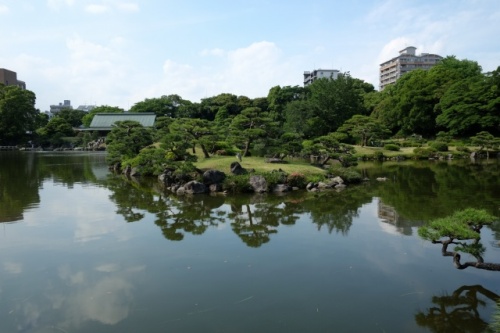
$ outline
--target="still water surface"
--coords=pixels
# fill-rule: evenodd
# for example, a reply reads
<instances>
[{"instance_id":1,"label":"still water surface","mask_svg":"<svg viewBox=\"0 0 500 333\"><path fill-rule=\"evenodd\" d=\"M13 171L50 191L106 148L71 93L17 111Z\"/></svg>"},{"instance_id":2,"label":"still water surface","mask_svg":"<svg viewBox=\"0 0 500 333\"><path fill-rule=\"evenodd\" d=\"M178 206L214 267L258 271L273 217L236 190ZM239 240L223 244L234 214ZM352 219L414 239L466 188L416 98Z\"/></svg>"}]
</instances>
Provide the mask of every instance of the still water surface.
<instances>
[{"instance_id":1,"label":"still water surface","mask_svg":"<svg viewBox=\"0 0 500 333\"><path fill-rule=\"evenodd\" d=\"M108 173L103 154L69 154L1 152L0 160L0 332L50 333L55 332L411 332L483 332L492 319L500 292L500 273L474 269L456 270L450 258L441 256L440 247L418 238L417 228L427 220L448 215L456 209L468 207L484 208L498 217L500 206L500 163L440 162L363 165L358 168L371 180L343 191L314 194L296 192L282 196L201 196L179 198L161 194L154 184L130 182ZM493 227L482 231L482 242L486 247L485 262L500 262L500 228ZM379 176L388 177L386 182L374 181Z\"/></svg>"}]
</instances>

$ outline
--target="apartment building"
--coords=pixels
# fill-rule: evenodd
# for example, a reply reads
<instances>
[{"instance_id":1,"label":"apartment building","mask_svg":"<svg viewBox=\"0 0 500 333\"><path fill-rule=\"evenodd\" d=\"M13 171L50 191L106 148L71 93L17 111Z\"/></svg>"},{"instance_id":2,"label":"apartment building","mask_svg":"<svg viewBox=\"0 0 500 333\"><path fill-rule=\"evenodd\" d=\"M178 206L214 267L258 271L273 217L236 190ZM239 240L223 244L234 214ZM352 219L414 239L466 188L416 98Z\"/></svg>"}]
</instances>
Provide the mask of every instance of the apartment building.
<instances>
[{"instance_id":1,"label":"apartment building","mask_svg":"<svg viewBox=\"0 0 500 333\"><path fill-rule=\"evenodd\" d=\"M304 74L304 86L306 86L310 84L316 80L322 78L337 79L339 72L339 70L331 69L316 69L318 70L309 71L305 71Z\"/></svg>"},{"instance_id":2,"label":"apartment building","mask_svg":"<svg viewBox=\"0 0 500 333\"><path fill-rule=\"evenodd\" d=\"M444 58L436 54L423 53L418 55L416 53L416 47L410 46L398 52L399 56L393 58L381 64L380 65L380 80L379 87L382 91L387 85L395 83L402 75L413 70L418 69L428 70L439 62L439 61Z\"/></svg>"},{"instance_id":3,"label":"apartment building","mask_svg":"<svg viewBox=\"0 0 500 333\"><path fill-rule=\"evenodd\" d=\"M17 73L8 69L0 68L0 83L5 85L7 86L11 85L16 86L24 90L26 89L26 83L17 79Z\"/></svg>"}]
</instances>

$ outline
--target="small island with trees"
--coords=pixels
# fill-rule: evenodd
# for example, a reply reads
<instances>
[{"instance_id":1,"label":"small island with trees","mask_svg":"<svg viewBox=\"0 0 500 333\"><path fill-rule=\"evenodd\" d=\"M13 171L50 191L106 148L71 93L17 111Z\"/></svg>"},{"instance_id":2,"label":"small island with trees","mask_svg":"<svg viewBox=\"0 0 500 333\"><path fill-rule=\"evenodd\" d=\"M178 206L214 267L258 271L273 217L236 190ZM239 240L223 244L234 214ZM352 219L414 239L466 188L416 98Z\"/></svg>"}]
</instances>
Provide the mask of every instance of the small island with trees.
<instances>
[{"instance_id":1,"label":"small island with trees","mask_svg":"<svg viewBox=\"0 0 500 333\"><path fill-rule=\"evenodd\" d=\"M478 62L448 56L429 70L413 70L382 91L376 91L372 85L347 73L340 73L336 79L320 79L307 86L275 86L270 89L267 97L253 98L224 93L194 103L174 94L145 99L134 104L128 112L156 114L156 121L151 129L132 121L117 122L111 132L104 138L101 133L81 130L87 128L97 113L127 113L122 108L104 105L95 107L90 113L65 108L52 117L35 109L35 93L12 86L0 86L0 145L42 149L106 149L109 166L137 175L161 177L164 184L175 189L191 181L203 181L217 191L223 187L227 190L277 190L276 185L288 185L284 189L310 186L315 189L321 183L328 187L341 187L362 179L349 168L359 160L414 159L444 159L497 156L500 149L500 68L484 74ZM220 183L213 183L202 173L214 169L226 174L215 176ZM266 180L266 186L248 186L250 177L257 183Z\"/></svg>"}]
</instances>

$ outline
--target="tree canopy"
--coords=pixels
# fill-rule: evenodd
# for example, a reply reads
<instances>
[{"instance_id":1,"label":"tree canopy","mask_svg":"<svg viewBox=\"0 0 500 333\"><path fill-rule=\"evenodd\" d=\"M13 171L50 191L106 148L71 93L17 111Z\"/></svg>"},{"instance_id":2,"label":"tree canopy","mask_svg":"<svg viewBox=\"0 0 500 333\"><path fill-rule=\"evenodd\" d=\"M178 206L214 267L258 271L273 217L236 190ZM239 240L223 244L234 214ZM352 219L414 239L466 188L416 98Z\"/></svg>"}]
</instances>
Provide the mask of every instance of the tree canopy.
<instances>
[{"instance_id":1,"label":"tree canopy","mask_svg":"<svg viewBox=\"0 0 500 333\"><path fill-rule=\"evenodd\" d=\"M0 83L0 145L13 145L27 141L31 133L35 131L40 121L40 113L35 107L36 95L31 91L22 89L15 86L6 86Z\"/></svg>"}]
</instances>

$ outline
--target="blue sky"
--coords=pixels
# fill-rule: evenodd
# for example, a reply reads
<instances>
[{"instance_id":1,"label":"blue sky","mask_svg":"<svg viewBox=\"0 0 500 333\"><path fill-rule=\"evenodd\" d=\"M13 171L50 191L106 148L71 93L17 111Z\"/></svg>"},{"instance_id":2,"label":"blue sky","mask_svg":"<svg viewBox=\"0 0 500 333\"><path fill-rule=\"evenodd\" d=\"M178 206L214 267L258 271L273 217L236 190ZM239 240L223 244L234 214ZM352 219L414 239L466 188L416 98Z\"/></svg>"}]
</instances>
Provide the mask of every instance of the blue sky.
<instances>
[{"instance_id":1,"label":"blue sky","mask_svg":"<svg viewBox=\"0 0 500 333\"><path fill-rule=\"evenodd\" d=\"M304 71L322 68L338 69L371 83L378 89L378 71L380 63L397 55L398 51L408 46L417 46L417 52L434 53L477 61L486 72L500 67L500 1L496 0L307 0L142 0L0 0L0 67L16 71L18 75L37 96L37 107L42 111L49 110L49 106L69 99L74 107L83 104L119 106L127 110L136 103L145 99L175 94L194 102L221 93L230 93L251 97L265 97L272 86L302 85Z\"/></svg>"}]
</instances>

